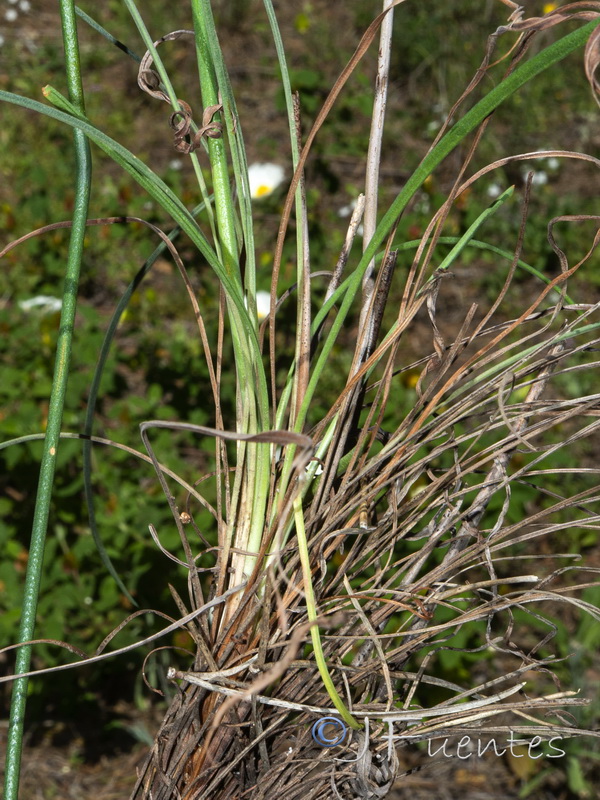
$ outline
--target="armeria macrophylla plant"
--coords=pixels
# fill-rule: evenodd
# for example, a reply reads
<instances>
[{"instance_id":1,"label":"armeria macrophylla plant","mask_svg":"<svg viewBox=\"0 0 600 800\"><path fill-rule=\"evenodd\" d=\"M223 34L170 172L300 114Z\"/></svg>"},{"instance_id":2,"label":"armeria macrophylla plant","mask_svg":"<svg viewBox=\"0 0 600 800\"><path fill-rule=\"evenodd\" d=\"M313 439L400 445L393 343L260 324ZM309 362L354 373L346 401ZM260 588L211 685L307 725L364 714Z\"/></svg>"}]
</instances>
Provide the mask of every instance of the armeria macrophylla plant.
<instances>
[{"instance_id":1,"label":"armeria macrophylla plant","mask_svg":"<svg viewBox=\"0 0 600 800\"><path fill-rule=\"evenodd\" d=\"M379 170L394 7L404 2L389 2L367 31L303 143L299 134L300 104L292 94L284 49L271 0L263 0L277 52L287 106L293 178L284 206L275 250L268 318L259 312L251 194L243 135L209 0L191 0L193 30L152 35L133 0L124 0L145 45L137 80L142 90L170 106L175 148L190 158L198 181L200 206L192 212L164 181L131 152L104 134L85 114L78 64L74 6L62 0L70 98L46 86L48 105L0 91L0 98L57 119L74 128L80 155L80 192L72 232L74 265L79 259L89 188L87 139L125 169L177 224L169 236L150 224L175 261L188 290L212 385L213 427L153 420L141 424L142 439L173 514L181 542L180 553L163 552L188 572L189 597L172 594L182 617L147 641L185 627L196 645L187 670L168 672L179 688L133 790L132 798L374 798L388 795L399 771L396 749L410 742L447 737L459 731L553 738L595 733L570 726L558 711L587 701L566 690L547 692L544 681L552 666L550 604L567 603L599 620L599 611L577 594L595 582L592 568L576 583L567 541L574 531L598 526L596 468L580 467L581 490L566 497L545 489L545 477L560 470L560 452L597 436L597 395L568 397L561 379L596 368L598 304L578 300L576 275L599 245L598 216L550 219L547 234L561 271L551 280L527 265L523 250L532 180L527 181L516 240L502 248L486 244L479 234L514 197L510 186L459 236L447 237L443 227L453 205L476 181L505 163L552 156L583 160L593 172L600 160L575 152L543 151L509 156L468 175L474 154L495 109L544 70L560 68L564 57L584 47L584 66L595 90L600 3L575 3L529 20L512 1L509 22L490 36L482 66L457 102L431 148L383 215L378 214ZM304 176L313 141L354 69L379 32L380 50L364 196L358 197L345 243L316 315ZM5 799L16 800L20 739L53 463L59 442L68 352L60 350L48 426L17 663ZM164 428L192 433L214 446L214 502L159 462L152 445L152 431ZM460 282L463 254L485 248L509 265L503 288L490 308L458 310L450 301L447 285ZM453 186L418 241L399 241L396 225L427 178L459 145L464 153ZM277 322L283 295L279 271L291 215L296 239L296 340L285 380L278 379ZM192 281L174 243L179 230L186 233L220 284L218 341L209 341ZM180 99L160 56L160 46L184 35L195 43L202 105ZM316 418L312 411L331 366L352 314L356 327L353 357L326 412ZM468 658L493 654L478 679L458 681L442 674L443 655L453 650ZM116 311L92 388L83 452L88 488L94 407L106 352L133 285ZM537 280L515 317L507 318L503 305L517 271L528 271ZM235 419L225 419L221 407L226 336L231 344L236 387ZM561 248L558 224L581 225L589 240L576 264ZM575 19L580 26L529 56L535 34ZM62 311L66 348L73 322L77 275L69 273ZM406 357L412 328L426 315L432 345ZM200 507L212 513L215 534L207 541L193 523ZM533 640L515 621L517 612L549 630ZM397 402L406 372L418 376L410 402ZM537 549L543 540L555 554L537 567ZM524 485L534 496L528 507L514 507ZM505 69L491 89L483 80L492 70ZM362 254L354 246L361 217L364 221ZM95 533L108 569L115 572L101 544L107 533ZM205 232L196 220L201 205L209 222ZM415 254L407 269L397 265L403 253ZM185 505L176 503L175 484L187 494ZM79 12L101 35L110 36L96 21ZM499 58L496 45L508 40L512 46ZM481 97L465 112L464 106L482 86ZM88 665L115 652L84 659ZM94 494L88 489L92 527Z\"/></svg>"}]
</instances>

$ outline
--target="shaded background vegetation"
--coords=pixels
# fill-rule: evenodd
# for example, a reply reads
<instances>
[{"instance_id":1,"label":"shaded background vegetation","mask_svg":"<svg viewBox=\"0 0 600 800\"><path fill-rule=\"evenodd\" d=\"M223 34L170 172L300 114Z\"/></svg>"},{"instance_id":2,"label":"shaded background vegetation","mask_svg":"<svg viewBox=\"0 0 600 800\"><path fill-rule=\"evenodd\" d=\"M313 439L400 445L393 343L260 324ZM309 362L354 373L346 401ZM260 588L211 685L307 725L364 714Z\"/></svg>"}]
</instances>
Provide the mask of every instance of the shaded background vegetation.
<instances>
[{"instance_id":1,"label":"shaded background vegetation","mask_svg":"<svg viewBox=\"0 0 600 800\"><path fill-rule=\"evenodd\" d=\"M191 310L171 262L160 259L134 295L122 321L103 380L94 433L139 449L138 423L151 417L213 425L212 410L205 405L209 385ZM396 193L429 146L445 116L481 61L487 35L506 19L506 8L496 2L455 0L442 4L408 3L397 11L388 122L384 141L381 206ZM69 233L63 229L29 241L5 256L0 273L0 430L3 440L44 430L59 314L25 310L18 303L39 295L59 296ZM39 635L65 640L90 652L132 608L102 564L89 531L83 496L80 443L65 440L59 452L55 497L48 540L44 584L39 609ZM98 523L108 553L139 606L175 612L166 582L183 585L184 573L164 561L147 532L151 522L168 549L178 541L170 513L150 467L111 447L94 449L94 485ZM13 107L3 108L0 132L0 245L45 224L70 217L73 202L71 132ZM307 172L312 269L331 269L342 245L348 206L362 189L376 55L374 46L337 104L314 149ZM197 202L194 178L184 159L172 149L167 112L137 89L137 65L81 23L82 58L89 116L154 168L190 206ZM557 148L599 152L600 132L579 54L529 85L495 115L473 167L512 153ZM237 95L250 161L275 161L290 168L284 102L268 27L258 0L221 1L219 11L223 46ZM156 244L140 224L90 228L82 276L74 358L63 429L82 431L90 382L109 319L121 294ZM380 4L374 0L338 3L317 0L280 5L278 11L306 130ZM131 706L147 707L148 693L141 681L141 656L135 655L92 671L80 670L33 683L37 699L29 708L33 719L73 719L93 712L101 720L99 736L116 749L146 735ZM37 441L0 451L0 645L15 638L41 449ZM44 0L29 12L12 3L18 17L3 20L0 53L0 87L40 99L43 84L65 87L57 4ZM535 187L523 258L551 277L559 266L546 238L546 220L563 213L595 213L598 189L583 166L551 159L536 163ZM119 168L94 151L94 182L90 216L134 215L168 228L170 224ZM481 296L494 297L508 268L482 255L466 257L447 301L459 310ZM493 195L514 182L521 192L525 169L512 166L458 199L445 233L462 234ZM400 238L416 239L445 195L462 155L457 152L428 184L400 225ZM158 457L192 483L212 468L199 443L162 431L155 436ZM576 669L598 675L598 633L583 621L559 620L563 655L581 646ZM182 98L198 108L192 40L180 39L161 51ZM267 290L282 197L277 194L257 205L257 249ZM183 239L178 244L200 298L212 338L216 330L218 286ZM186 5L147 0L141 9L156 38L174 29L192 27ZM102 24L141 55L136 31L120 2L102 3ZM485 238L499 245L514 241L519 222L518 205L505 205ZM597 255L578 277L582 298L598 298L600 278ZM132 642L155 629L154 617L140 617L119 634L118 645ZM414 402L414 376L406 372L394 407L399 416ZM592 566L600 564L595 532L581 535L576 545ZM430 350L430 336L417 320L410 344L416 357ZM65 659L55 647L36 648L35 665L47 666ZM472 667L465 655L448 653L447 674L461 675ZM225 423L233 418L234 382L223 380ZM560 245L576 258L585 248L567 228ZM125 700L131 720L115 730L112 710ZM570 454L574 465L594 460L594 443ZM150 682L160 685L160 656L148 666ZM280 324L281 346L293 348L293 334ZM593 389L575 382L565 392L586 395ZM283 265L292 284L292 244ZM569 778L570 790L584 797L585 786ZM526 11L541 13L548 4L530 2ZM210 539L209 515L196 522ZM526 487L519 487L523 505L533 500ZM60 723L50 738L59 743L65 727ZM527 291L528 276L522 276L514 291ZM351 358L340 345L337 359ZM74 752L83 759L87 743ZM170 644L186 645L180 634ZM331 392L337 388L332 370Z\"/></svg>"}]
</instances>

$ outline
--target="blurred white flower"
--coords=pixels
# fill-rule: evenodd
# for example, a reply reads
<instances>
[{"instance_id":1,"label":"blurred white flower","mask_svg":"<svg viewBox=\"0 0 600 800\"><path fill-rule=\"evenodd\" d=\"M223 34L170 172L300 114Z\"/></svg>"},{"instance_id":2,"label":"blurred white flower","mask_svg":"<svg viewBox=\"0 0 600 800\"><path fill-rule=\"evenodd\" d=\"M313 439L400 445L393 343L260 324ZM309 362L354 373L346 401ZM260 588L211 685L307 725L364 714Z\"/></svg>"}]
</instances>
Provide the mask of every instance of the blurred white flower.
<instances>
[{"instance_id":1,"label":"blurred white flower","mask_svg":"<svg viewBox=\"0 0 600 800\"><path fill-rule=\"evenodd\" d=\"M31 7L29 0L20 0L19 4L19 8L22 12L26 13L30 11Z\"/></svg>"},{"instance_id":2,"label":"blurred white flower","mask_svg":"<svg viewBox=\"0 0 600 800\"><path fill-rule=\"evenodd\" d=\"M350 204L342 207L338 210L338 216L342 218L346 217L351 216L356 206L356 200L352 200Z\"/></svg>"},{"instance_id":3,"label":"blurred white flower","mask_svg":"<svg viewBox=\"0 0 600 800\"><path fill-rule=\"evenodd\" d=\"M57 312L62 309L62 299L51 296L40 295L29 299L21 301L18 304L21 309L27 312L35 308L39 308L42 313L48 313Z\"/></svg>"},{"instance_id":4,"label":"blurred white flower","mask_svg":"<svg viewBox=\"0 0 600 800\"><path fill-rule=\"evenodd\" d=\"M542 186L548 183L548 177L547 173L540 169L537 164L532 165L527 163L522 166L521 174L524 182L526 181L529 174L533 171L532 184L534 186Z\"/></svg>"},{"instance_id":5,"label":"blurred white flower","mask_svg":"<svg viewBox=\"0 0 600 800\"><path fill-rule=\"evenodd\" d=\"M263 320L269 315L270 309L270 293L261 290L256 292L256 303L257 317L259 321ZM244 297L244 304L247 310L248 306L247 297Z\"/></svg>"},{"instance_id":6,"label":"blurred white flower","mask_svg":"<svg viewBox=\"0 0 600 800\"><path fill-rule=\"evenodd\" d=\"M170 169L177 171L181 170L183 166L183 162L180 158L175 158L170 160L168 165Z\"/></svg>"},{"instance_id":7,"label":"blurred white flower","mask_svg":"<svg viewBox=\"0 0 600 800\"><path fill-rule=\"evenodd\" d=\"M501 186L496 183L492 183L487 189L487 195L492 198L496 198L501 194L502 190Z\"/></svg>"},{"instance_id":8,"label":"blurred white flower","mask_svg":"<svg viewBox=\"0 0 600 800\"><path fill-rule=\"evenodd\" d=\"M5 13L5 18L8 22L12 22L16 20L18 16L18 13L16 9L8 9Z\"/></svg>"},{"instance_id":9,"label":"blurred white flower","mask_svg":"<svg viewBox=\"0 0 600 800\"><path fill-rule=\"evenodd\" d=\"M546 173L542 171L538 171L534 173L532 180L532 184L536 186L540 186L545 185L548 181L548 177Z\"/></svg>"},{"instance_id":10,"label":"blurred white flower","mask_svg":"<svg viewBox=\"0 0 600 800\"><path fill-rule=\"evenodd\" d=\"M269 315L271 302L270 293L262 290L256 292L257 317L259 321L263 320Z\"/></svg>"},{"instance_id":11,"label":"blurred white flower","mask_svg":"<svg viewBox=\"0 0 600 800\"><path fill-rule=\"evenodd\" d=\"M17 0L8 0L9 4L14 5L19 1Z\"/></svg>"},{"instance_id":12,"label":"blurred white flower","mask_svg":"<svg viewBox=\"0 0 600 800\"><path fill-rule=\"evenodd\" d=\"M0 47L2 47L5 42L5 40L1 33L0 35Z\"/></svg>"},{"instance_id":13,"label":"blurred white flower","mask_svg":"<svg viewBox=\"0 0 600 800\"><path fill-rule=\"evenodd\" d=\"M555 157L551 157L546 160L547 168L553 171L557 170L560 166L560 160Z\"/></svg>"},{"instance_id":14,"label":"blurred white flower","mask_svg":"<svg viewBox=\"0 0 600 800\"><path fill-rule=\"evenodd\" d=\"M248 170L250 193L252 199L261 199L270 195L283 182L285 173L282 167L273 163L255 163L250 166Z\"/></svg>"}]
</instances>

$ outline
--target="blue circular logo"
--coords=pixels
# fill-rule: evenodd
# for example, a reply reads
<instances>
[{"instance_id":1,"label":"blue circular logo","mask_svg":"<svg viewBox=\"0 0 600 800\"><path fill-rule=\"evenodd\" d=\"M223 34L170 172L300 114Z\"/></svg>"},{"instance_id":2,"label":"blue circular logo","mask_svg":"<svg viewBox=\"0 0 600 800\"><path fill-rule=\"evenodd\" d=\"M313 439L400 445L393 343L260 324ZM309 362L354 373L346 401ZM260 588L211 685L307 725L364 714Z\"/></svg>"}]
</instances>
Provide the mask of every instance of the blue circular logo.
<instances>
[{"instance_id":1,"label":"blue circular logo","mask_svg":"<svg viewBox=\"0 0 600 800\"><path fill-rule=\"evenodd\" d=\"M343 721L336 717L328 716L319 719L314 724L312 728L312 736L315 742L323 747L333 747L340 744L344 741L347 732L347 728Z\"/></svg>"}]
</instances>

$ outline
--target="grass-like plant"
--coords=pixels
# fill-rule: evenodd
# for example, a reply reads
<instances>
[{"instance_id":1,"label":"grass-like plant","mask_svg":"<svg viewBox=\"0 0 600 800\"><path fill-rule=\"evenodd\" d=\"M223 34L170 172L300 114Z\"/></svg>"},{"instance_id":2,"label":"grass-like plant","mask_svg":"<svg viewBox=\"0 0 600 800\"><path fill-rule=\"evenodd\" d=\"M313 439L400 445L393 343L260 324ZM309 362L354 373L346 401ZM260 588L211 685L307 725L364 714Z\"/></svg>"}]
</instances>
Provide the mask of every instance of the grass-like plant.
<instances>
[{"instance_id":1,"label":"grass-like plant","mask_svg":"<svg viewBox=\"0 0 600 800\"><path fill-rule=\"evenodd\" d=\"M133 0L124 0L146 48L137 79L142 90L170 106L175 148L190 157L198 182L198 208L191 211L156 173L84 115L73 0L61 0L70 97L49 86L43 90L49 105L1 91L0 99L54 118L74 128L79 157L77 205L72 227L72 265L66 275L59 355L46 435L16 667L5 798L16 800L24 707L54 463L59 440L80 254L89 192L88 139L132 176L177 225L168 237L152 225L173 258L188 289L210 377L213 427L153 420L142 423L141 436L179 531L181 551L164 554L188 570L188 599L172 594L182 616L154 638L184 626L195 643L188 670L168 673L179 686L131 798L376 798L388 794L399 771L396 746L461 733L566 738L586 734L557 712L586 702L569 691L545 691L552 664L550 607L563 602L600 619L599 611L580 594L594 582L591 568L576 583L568 536L598 525L596 468L581 466L581 491L564 496L545 489L545 476L560 469L560 452L596 436L598 395L568 396L564 379L597 367L598 304L578 301L576 273L595 252L600 236L596 230L576 263L561 249L558 224L598 223L597 216L551 219L547 235L561 269L551 280L522 260L532 176L524 189L520 229L503 250L485 243L484 230L515 197L509 187L459 236L448 237L443 226L454 204L474 183L503 163L549 156L544 151L511 156L467 174L493 112L544 70L560 69L564 57L585 47L585 67L593 84L599 12L580 2L531 20L512 2L509 22L490 37L482 66L455 105L434 143L384 214L379 214L380 165L395 3L385 2L327 99L305 141L300 132L301 104L293 92L272 0L263 0L278 55L289 125L293 177L282 212L272 271L270 313L262 325L258 312L253 210L243 132L209 0L191 0L194 31L176 31L156 40ZM379 35L379 58L364 196L358 198L342 252L317 310L303 173L315 138L362 56ZM199 486L191 486L161 464L152 446L152 431L165 428L195 435L200 447L214 443L213 505ZM458 310L447 287L460 280L462 257L480 247L510 265L503 288L489 309ZM452 153L461 155L454 185L418 241L399 241L396 226L430 175ZM187 235L218 281L220 300L218 341L210 342L193 284L174 244L179 231ZM201 103L181 100L160 56L160 45L184 34L196 44ZM277 323L283 292L280 271L288 228L296 237L294 354L278 351ZM485 665L483 679L458 683L439 669L448 652L479 656ZM129 293L116 312L94 380L84 444L88 488L94 407L104 360ZM507 318L504 302L517 273L532 275L517 316ZM535 34L575 18L584 23L528 56ZM235 371L235 419L224 418L221 391L224 370ZM499 59L505 74L490 88L486 80L499 42L511 39L511 49ZM347 324L354 325L352 357L344 374L335 359L335 349L348 348ZM215 530L199 536L193 510L209 509ZM418 322L422 333L427 319L431 346L406 346ZM528 508L515 508L522 486L535 488ZM584 154L556 152L598 168L600 161ZM337 394L331 399L322 389L336 369ZM402 253L415 253L407 270L397 264ZM96 21L78 13L101 34L111 37ZM413 389L402 378L406 373L417 376ZM185 511L174 494L186 491ZM363 217L362 249L356 235ZM207 230L196 220L202 207Z\"/></svg>"}]
</instances>

